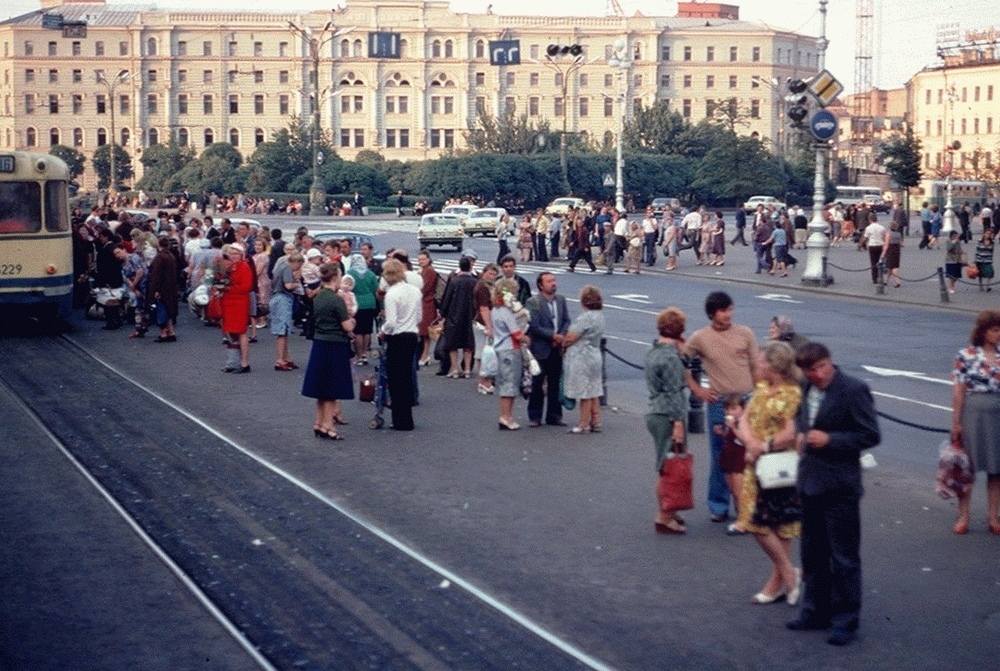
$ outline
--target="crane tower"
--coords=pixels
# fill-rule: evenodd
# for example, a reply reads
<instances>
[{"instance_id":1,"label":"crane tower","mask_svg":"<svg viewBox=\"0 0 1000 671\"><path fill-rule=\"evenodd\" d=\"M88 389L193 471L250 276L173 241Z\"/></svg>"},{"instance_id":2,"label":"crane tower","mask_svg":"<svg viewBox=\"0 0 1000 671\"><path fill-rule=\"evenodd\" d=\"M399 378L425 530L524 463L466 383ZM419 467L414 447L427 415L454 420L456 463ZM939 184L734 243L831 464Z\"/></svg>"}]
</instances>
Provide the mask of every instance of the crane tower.
<instances>
[{"instance_id":1,"label":"crane tower","mask_svg":"<svg viewBox=\"0 0 1000 671\"><path fill-rule=\"evenodd\" d=\"M851 107L852 127L851 167L855 169L870 167L870 157L873 126L873 114L872 107L875 0L856 0L856 35L853 103Z\"/></svg>"}]
</instances>

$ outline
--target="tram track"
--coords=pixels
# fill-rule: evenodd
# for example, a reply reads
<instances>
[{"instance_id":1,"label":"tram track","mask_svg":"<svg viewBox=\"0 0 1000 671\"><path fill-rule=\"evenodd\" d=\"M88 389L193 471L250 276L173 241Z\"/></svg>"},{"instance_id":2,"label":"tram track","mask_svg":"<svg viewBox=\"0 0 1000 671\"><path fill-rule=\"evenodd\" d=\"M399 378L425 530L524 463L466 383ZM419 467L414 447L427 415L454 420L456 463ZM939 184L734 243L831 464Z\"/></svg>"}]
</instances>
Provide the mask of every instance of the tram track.
<instances>
[{"instance_id":1,"label":"tram track","mask_svg":"<svg viewBox=\"0 0 1000 671\"><path fill-rule=\"evenodd\" d=\"M81 347L70 337L10 341L0 354L0 381L68 458L254 658L259 668L493 669L530 668L547 669L608 668L475 587L357 517L311 487L239 445L185 409L150 390Z\"/></svg>"}]
</instances>

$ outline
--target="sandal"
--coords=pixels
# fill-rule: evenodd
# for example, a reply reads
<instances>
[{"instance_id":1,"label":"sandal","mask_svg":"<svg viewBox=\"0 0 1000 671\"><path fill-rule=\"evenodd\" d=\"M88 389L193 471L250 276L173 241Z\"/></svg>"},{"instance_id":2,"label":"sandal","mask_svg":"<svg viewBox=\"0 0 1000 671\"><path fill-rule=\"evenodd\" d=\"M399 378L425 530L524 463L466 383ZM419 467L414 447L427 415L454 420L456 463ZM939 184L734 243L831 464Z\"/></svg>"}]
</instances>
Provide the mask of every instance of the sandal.
<instances>
[{"instance_id":1,"label":"sandal","mask_svg":"<svg viewBox=\"0 0 1000 671\"><path fill-rule=\"evenodd\" d=\"M343 419L343 417L339 415L333 417L333 422L334 420L335 424L345 426L349 424L349 422Z\"/></svg>"},{"instance_id":2,"label":"sandal","mask_svg":"<svg viewBox=\"0 0 1000 671\"><path fill-rule=\"evenodd\" d=\"M522 427L513 420L505 420L501 418L498 421L498 426L499 430L504 431L514 431L518 430Z\"/></svg>"},{"instance_id":3,"label":"sandal","mask_svg":"<svg viewBox=\"0 0 1000 671\"><path fill-rule=\"evenodd\" d=\"M575 426L569 429L568 433L573 434L583 434L590 433L591 429L588 427Z\"/></svg>"},{"instance_id":4,"label":"sandal","mask_svg":"<svg viewBox=\"0 0 1000 671\"><path fill-rule=\"evenodd\" d=\"M321 430L316 430L314 427L314 435L325 440L340 441L346 440L343 436L331 428L329 429L324 428Z\"/></svg>"},{"instance_id":5,"label":"sandal","mask_svg":"<svg viewBox=\"0 0 1000 671\"><path fill-rule=\"evenodd\" d=\"M590 430L593 433L601 433L602 431L602 425L598 423L599 424L595 424L591 425Z\"/></svg>"}]
</instances>

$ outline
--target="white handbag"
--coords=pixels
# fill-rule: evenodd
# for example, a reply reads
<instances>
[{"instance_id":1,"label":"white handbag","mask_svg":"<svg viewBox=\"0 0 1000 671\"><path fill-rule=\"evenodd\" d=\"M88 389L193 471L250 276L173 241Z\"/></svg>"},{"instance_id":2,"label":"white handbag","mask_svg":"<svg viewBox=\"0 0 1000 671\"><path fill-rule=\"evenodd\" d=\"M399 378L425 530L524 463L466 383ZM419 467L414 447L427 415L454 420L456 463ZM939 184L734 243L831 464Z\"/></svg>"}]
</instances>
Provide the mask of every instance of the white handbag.
<instances>
[{"instance_id":1,"label":"white handbag","mask_svg":"<svg viewBox=\"0 0 1000 671\"><path fill-rule=\"evenodd\" d=\"M797 482L797 474L800 455L794 450L786 451L761 455L756 462L755 470L760 489L767 490L795 486Z\"/></svg>"}]
</instances>

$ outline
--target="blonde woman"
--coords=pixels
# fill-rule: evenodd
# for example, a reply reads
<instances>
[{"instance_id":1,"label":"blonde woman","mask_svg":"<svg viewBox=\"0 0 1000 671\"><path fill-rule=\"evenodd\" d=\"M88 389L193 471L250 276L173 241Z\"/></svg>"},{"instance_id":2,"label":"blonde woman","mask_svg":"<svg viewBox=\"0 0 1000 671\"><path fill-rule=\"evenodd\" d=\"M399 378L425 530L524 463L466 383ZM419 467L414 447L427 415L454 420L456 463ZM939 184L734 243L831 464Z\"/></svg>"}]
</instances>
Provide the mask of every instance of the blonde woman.
<instances>
[{"instance_id":1,"label":"blonde woman","mask_svg":"<svg viewBox=\"0 0 1000 671\"><path fill-rule=\"evenodd\" d=\"M738 526L752 533L773 564L767 583L750 601L755 604L770 604L784 597L791 606L797 603L801 590L801 570L794 567L791 558L792 540L801 534L801 507L795 487L767 490L759 490L755 469L756 462L762 454L795 448L795 417L801 401L801 371L795 363L795 353L786 342L770 341L761 347L757 367L758 381L746 411L739 419L735 427L735 435L746 447L746 465L740 497Z\"/></svg>"}]
</instances>

